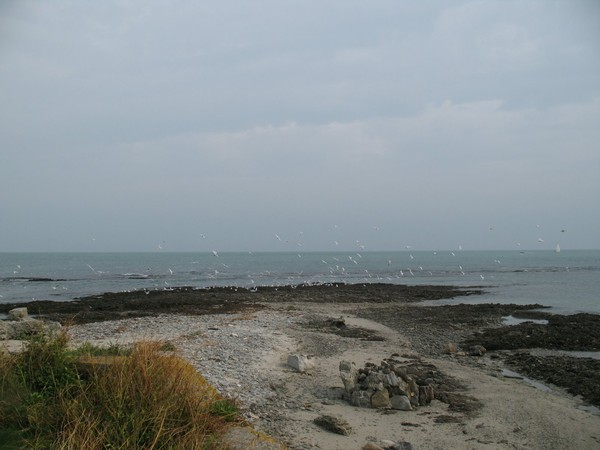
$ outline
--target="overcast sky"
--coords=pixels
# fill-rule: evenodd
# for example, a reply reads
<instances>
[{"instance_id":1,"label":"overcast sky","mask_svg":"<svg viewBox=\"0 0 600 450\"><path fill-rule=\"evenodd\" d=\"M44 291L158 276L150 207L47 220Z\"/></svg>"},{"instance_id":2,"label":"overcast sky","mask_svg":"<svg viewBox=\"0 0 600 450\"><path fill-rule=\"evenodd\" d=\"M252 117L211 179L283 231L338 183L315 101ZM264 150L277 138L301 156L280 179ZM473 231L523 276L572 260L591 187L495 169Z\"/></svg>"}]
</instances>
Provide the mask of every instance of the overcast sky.
<instances>
[{"instance_id":1,"label":"overcast sky","mask_svg":"<svg viewBox=\"0 0 600 450\"><path fill-rule=\"evenodd\" d=\"M600 248L600 2L594 0L534 1L353 1L165 1L3 0L0 4L0 251L158 251L169 251L351 250L362 244L365 250L463 249L572 248Z\"/></svg>"}]
</instances>

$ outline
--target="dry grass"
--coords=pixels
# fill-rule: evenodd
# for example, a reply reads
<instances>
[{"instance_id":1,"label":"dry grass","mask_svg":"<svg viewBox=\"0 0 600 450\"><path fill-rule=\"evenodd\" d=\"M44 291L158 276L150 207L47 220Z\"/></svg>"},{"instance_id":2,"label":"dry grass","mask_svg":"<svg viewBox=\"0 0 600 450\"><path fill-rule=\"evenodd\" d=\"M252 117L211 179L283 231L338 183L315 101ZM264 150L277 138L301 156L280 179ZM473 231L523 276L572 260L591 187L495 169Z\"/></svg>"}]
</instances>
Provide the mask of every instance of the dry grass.
<instances>
[{"instance_id":1,"label":"dry grass","mask_svg":"<svg viewBox=\"0 0 600 450\"><path fill-rule=\"evenodd\" d=\"M0 373L0 429L20 430L26 438L26 448L78 449L207 449L220 448L219 437L226 428L240 421L235 404L219 396L212 386L188 363L175 355L161 352L162 343L150 342L136 343L130 355L100 360L99 364L86 364L84 369L76 363L78 356L66 351L66 338L63 336L31 345L26 352L16 357L3 357Z\"/></svg>"}]
</instances>

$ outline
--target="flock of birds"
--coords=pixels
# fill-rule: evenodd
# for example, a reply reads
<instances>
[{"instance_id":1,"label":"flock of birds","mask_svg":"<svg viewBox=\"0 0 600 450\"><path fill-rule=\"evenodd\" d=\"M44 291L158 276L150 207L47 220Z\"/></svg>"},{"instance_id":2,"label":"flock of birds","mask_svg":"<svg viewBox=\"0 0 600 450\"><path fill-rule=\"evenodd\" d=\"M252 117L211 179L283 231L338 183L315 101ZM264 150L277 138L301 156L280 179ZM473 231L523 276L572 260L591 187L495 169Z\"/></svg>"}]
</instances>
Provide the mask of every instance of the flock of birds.
<instances>
[{"instance_id":1,"label":"flock of birds","mask_svg":"<svg viewBox=\"0 0 600 450\"><path fill-rule=\"evenodd\" d=\"M319 260L328 267L328 274L320 272L317 278L321 279L326 275L332 278L347 276L350 272L339 258L339 256L333 256L329 262L324 259ZM408 267L398 268L394 278L401 278L406 276L427 275L433 276L435 274L430 270L425 270L422 265ZM365 243L356 239L354 243L356 251L346 257L347 264L352 264L355 266L361 266L360 262L363 257L361 251L365 251L367 247ZM368 282L375 280L380 281L384 279L392 280L394 277L389 275L382 277L376 274L371 274L368 269L363 269L364 273L363 281ZM283 244L293 245L293 241L282 238L279 233L273 233L274 240ZM222 273L219 269L214 268L211 273L206 274L207 278L217 280ZM462 276L466 276L467 273L462 264L457 264L458 273ZM408 252L408 256L411 261L415 258L411 250L411 245L407 245L403 248ZM303 247L301 240L305 232L298 231L299 238L295 244L299 248ZM257 277L265 276L270 278L273 274L269 271L257 273ZM335 238L332 242L334 248L340 247L340 241ZM256 286L255 279L248 275L250 286ZM220 257L219 252L214 249L211 252L216 259ZM463 247L460 243L457 247L457 252L463 252ZM540 244L545 242L544 238L539 237L536 242ZM164 240L158 247L159 251L163 249L165 244ZM482 281L486 279L485 274L477 274ZM386 262L389 267L393 266L393 261L390 259ZM295 281L294 276L289 276L287 281L291 282ZM521 242L515 242L516 248L521 248ZM375 225L373 229L376 233L381 228ZM495 230L495 226L490 226L488 231L492 232ZM456 251L449 251L450 255L456 257ZM557 243L555 251L560 253L560 247ZM500 265L501 261L498 259L494 259L494 263ZM304 253L297 253L297 258L302 258ZM200 234L201 239L206 239L206 234ZM221 267L230 268L226 264L221 263ZM333 225L334 230L339 229L339 225ZM566 231L564 228L559 231L564 234ZM170 275L173 275L173 270L169 268ZM289 246L283 249L289 252ZM310 283L310 280L304 280L304 283ZM303 272L299 272L298 277L302 276ZM541 228L538 224L536 227L539 230ZM522 255L526 251L520 251ZM435 256L438 252L434 251ZM164 282L168 285L168 281Z\"/></svg>"},{"instance_id":2,"label":"flock of birds","mask_svg":"<svg viewBox=\"0 0 600 450\"><path fill-rule=\"evenodd\" d=\"M433 267L426 266L432 260L423 260L423 252L413 251L411 245L405 245L402 252L396 256L397 260L388 259L376 268L363 260L363 253L370 250L364 241L356 240L352 243L353 250L340 250L349 246L340 246L341 234L338 225L334 225L331 246L334 250L329 257L307 262L303 266L309 273L305 273L301 270L295 273L282 274L278 272L279 268L247 273L246 283L237 283L242 287L253 289L260 285L292 285L318 283L328 281L372 282L393 281L405 277L424 277L438 275ZM209 284L222 285L235 276L235 271L226 263L228 255L221 255L217 249L212 249L210 253L214 259L212 263L203 260L204 267L192 271L179 267L157 268L149 268L145 271L121 274L130 280L137 279L155 283L153 288L172 289L172 286L185 281L187 275L193 273L204 279ZM432 256L441 253L457 259L452 269L454 275L475 277L485 281L487 276L466 266L464 260L456 256L464 249L460 243L454 251L433 251ZM312 253L294 252L291 248L302 249L304 233L299 231L295 240L285 239L278 233L273 233L272 238L276 243L281 243L281 250L290 253L296 253L298 258L308 258ZM113 276L107 271L97 270L91 264L86 265L92 273L99 278ZM156 248L159 252L168 251L167 241L161 241ZM13 271L14 279L20 279L21 266L17 265ZM540 236L536 243L541 244L546 241ZM498 259L494 259L493 263L500 266L502 262ZM373 226L373 232L379 232L381 227ZM52 290L60 290L60 285L53 285ZM516 241L515 248L520 249L522 244ZM199 234L201 238L208 240L206 234ZM560 253L560 247L557 243L555 251ZM490 226L489 231L494 233L495 227ZM559 233L567 232L563 227ZM323 269L318 268L319 263L323 265ZM198 260L192 263L199 264ZM62 285L63 290L68 289Z\"/></svg>"}]
</instances>

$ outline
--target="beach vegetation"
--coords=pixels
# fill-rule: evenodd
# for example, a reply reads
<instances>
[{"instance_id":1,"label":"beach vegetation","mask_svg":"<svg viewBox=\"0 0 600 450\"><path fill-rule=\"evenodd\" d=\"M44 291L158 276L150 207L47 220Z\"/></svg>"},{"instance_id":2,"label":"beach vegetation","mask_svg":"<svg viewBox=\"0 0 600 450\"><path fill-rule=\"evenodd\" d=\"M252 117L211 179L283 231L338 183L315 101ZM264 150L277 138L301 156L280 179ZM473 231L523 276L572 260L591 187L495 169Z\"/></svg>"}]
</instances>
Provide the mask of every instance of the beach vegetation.
<instances>
[{"instance_id":1,"label":"beach vegetation","mask_svg":"<svg viewBox=\"0 0 600 450\"><path fill-rule=\"evenodd\" d=\"M6 448L57 449L169 449L176 448L207 449L220 448L219 438L228 428L242 422L236 402L222 397L190 364L172 352L166 353L164 344L157 342L138 342L129 349L113 346L109 349L101 349L88 344L76 349L69 349L67 334L62 332L49 337L41 335L32 337L24 351L16 355L0 354L0 440Z\"/></svg>"}]
</instances>

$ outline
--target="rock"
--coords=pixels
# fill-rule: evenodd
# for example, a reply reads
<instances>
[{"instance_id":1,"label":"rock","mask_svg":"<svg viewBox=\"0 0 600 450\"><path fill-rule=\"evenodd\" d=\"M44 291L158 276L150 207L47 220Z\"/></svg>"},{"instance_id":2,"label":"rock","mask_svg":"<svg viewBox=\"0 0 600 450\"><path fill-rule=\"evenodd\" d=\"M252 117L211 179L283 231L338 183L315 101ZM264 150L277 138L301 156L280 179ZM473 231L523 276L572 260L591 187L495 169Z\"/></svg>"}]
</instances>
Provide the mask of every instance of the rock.
<instances>
[{"instance_id":1,"label":"rock","mask_svg":"<svg viewBox=\"0 0 600 450\"><path fill-rule=\"evenodd\" d=\"M343 317L341 317L337 319L328 319L327 321L329 325L334 327L341 328L346 328L347 326Z\"/></svg>"},{"instance_id":2,"label":"rock","mask_svg":"<svg viewBox=\"0 0 600 450\"><path fill-rule=\"evenodd\" d=\"M22 340L41 333L50 334L60 329L61 325L58 322L44 321L27 317L20 320L0 321L0 340Z\"/></svg>"},{"instance_id":3,"label":"rock","mask_svg":"<svg viewBox=\"0 0 600 450\"><path fill-rule=\"evenodd\" d=\"M367 443L360 449L363 450L384 450L384 448L372 443Z\"/></svg>"},{"instance_id":4,"label":"rock","mask_svg":"<svg viewBox=\"0 0 600 450\"><path fill-rule=\"evenodd\" d=\"M403 396L395 395L390 398L391 408L393 409L405 411L409 411L413 409L411 403L411 402L407 396Z\"/></svg>"},{"instance_id":5,"label":"rock","mask_svg":"<svg viewBox=\"0 0 600 450\"><path fill-rule=\"evenodd\" d=\"M363 389L376 391L384 389L383 378L383 374L373 371L367 375L366 379L362 383L361 381L361 386Z\"/></svg>"},{"instance_id":6,"label":"rock","mask_svg":"<svg viewBox=\"0 0 600 450\"><path fill-rule=\"evenodd\" d=\"M26 307L18 307L20 308L15 308L8 311L8 320L15 321L23 320L24 319L28 317L28 311Z\"/></svg>"},{"instance_id":7,"label":"rock","mask_svg":"<svg viewBox=\"0 0 600 450\"><path fill-rule=\"evenodd\" d=\"M324 429L331 432L342 435L348 435L351 433L352 429L348 423L348 422L341 418L328 415L323 415L314 419L314 423Z\"/></svg>"},{"instance_id":8,"label":"rock","mask_svg":"<svg viewBox=\"0 0 600 450\"><path fill-rule=\"evenodd\" d=\"M409 382L411 378L408 375L405 368L399 367L398 367L394 369L394 373L399 377L405 382Z\"/></svg>"},{"instance_id":9,"label":"rock","mask_svg":"<svg viewBox=\"0 0 600 450\"><path fill-rule=\"evenodd\" d=\"M371 406L371 400L372 392L365 390L354 390L350 395L350 401L351 405L359 407L370 408Z\"/></svg>"},{"instance_id":10,"label":"rock","mask_svg":"<svg viewBox=\"0 0 600 450\"><path fill-rule=\"evenodd\" d=\"M427 405L429 405L434 398L434 391L432 386L430 385L426 385L424 386L419 386L419 400L418 402L420 406Z\"/></svg>"},{"instance_id":11,"label":"rock","mask_svg":"<svg viewBox=\"0 0 600 450\"><path fill-rule=\"evenodd\" d=\"M389 396L387 389L383 389L375 392L371 397L371 408L390 408L391 404Z\"/></svg>"},{"instance_id":12,"label":"rock","mask_svg":"<svg viewBox=\"0 0 600 450\"><path fill-rule=\"evenodd\" d=\"M294 354L288 356L287 361L287 365L299 372L304 372L313 368L314 368L315 364L314 359L308 356L304 355L298 355Z\"/></svg>"},{"instance_id":13,"label":"rock","mask_svg":"<svg viewBox=\"0 0 600 450\"><path fill-rule=\"evenodd\" d=\"M399 381L400 381L395 373L390 371L390 373L388 373L384 374L383 382L385 386L387 386L394 387L399 385Z\"/></svg>"},{"instance_id":14,"label":"rock","mask_svg":"<svg viewBox=\"0 0 600 450\"><path fill-rule=\"evenodd\" d=\"M25 348L26 341L18 340L0 340L0 354L4 353L13 354L21 353Z\"/></svg>"},{"instance_id":15,"label":"rock","mask_svg":"<svg viewBox=\"0 0 600 450\"><path fill-rule=\"evenodd\" d=\"M10 339L10 336L12 336L12 329L13 331L12 325L5 321L0 321L0 340L6 340Z\"/></svg>"},{"instance_id":16,"label":"rock","mask_svg":"<svg viewBox=\"0 0 600 450\"><path fill-rule=\"evenodd\" d=\"M469 348L469 355L474 356L483 356L486 352L486 348L481 345L474 345Z\"/></svg>"},{"instance_id":17,"label":"rock","mask_svg":"<svg viewBox=\"0 0 600 450\"><path fill-rule=\"evenodd\" d=\"M446 351L447 354L453 354L457 353L458 349L457 345L454 343L451 342L447 344Z\"/></svg>"},{"instance_id":18,"label":"rock","mask_svg":"<svg viewBox=\"0 0 600 450\"><path fill-rule=\"evenodd\" d=\"M339 369L341 378L344 385L345 390L349 395L355 390L358 380L358 372L355 367L351 362L347 361L341 361L339 365Z\"/></svg>"},{"instance_id":19,"label":"rock","mask_svg":"<svg viewBox=\"0 0 600 450\"><path fill-rule=\"evenodd\" d=\"M42 321L35 319L24 319L19 321L10 323L11 327L9 339L26 339L29 337L43 332L44 323Z\"/></svg>"},{"instance_id":20,"label":"rock","mask_svg":"<svg viewBox=\"0 0 600 450\"><path fill-rule=\"evenodd\" d=\"M413 450L413 446L409 442L403 441L400 441L396 442L391 442L391 445L387 445L383 448L386 450ZM383 443L384 442L390 442L388 441L382 441L382 445Z\"/></svg>"},{"instance_id":21,"label":"rock","mask_svg":"<svg viewBox=\"0 0 600 450\"><path fill-rule=\"evenodd\" d=\"M409 361L404 362L392 359L384 359L379 366L370 362L366 362L363 368L356 369L353 364L347 361L340 361L340 374L345 387L345 392L344 396L353 406L405 410L411 410L420 406L430 404L434 397L434 384L436 386L434 366L426 366Z\"/></svg>"},{"instance_id":22,"label":"rock","mask_svg":"<svg viewBox=\"0 0 600 450\"><path fill-rule=\"evenodd\" d=\"M415 381L411 380L408 384L408 396L412 405L412 406L417 407L419 404L419 387Z\"/></svg>"}]
</instances>

